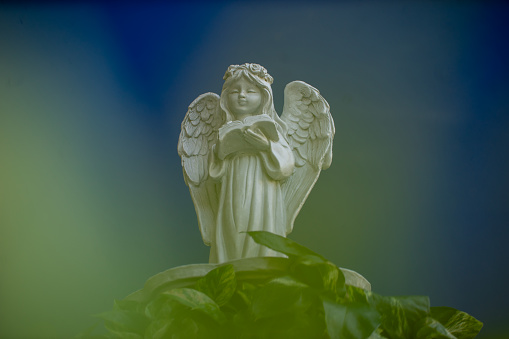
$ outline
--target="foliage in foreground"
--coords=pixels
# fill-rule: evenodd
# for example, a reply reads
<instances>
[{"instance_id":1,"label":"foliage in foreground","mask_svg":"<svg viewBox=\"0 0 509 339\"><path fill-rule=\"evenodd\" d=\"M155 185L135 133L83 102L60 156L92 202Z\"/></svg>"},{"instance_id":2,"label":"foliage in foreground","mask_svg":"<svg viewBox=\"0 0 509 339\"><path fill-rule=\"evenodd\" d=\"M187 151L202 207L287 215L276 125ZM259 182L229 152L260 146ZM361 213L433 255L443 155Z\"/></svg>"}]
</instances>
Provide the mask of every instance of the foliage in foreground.
<instances>
[{"instance_id":1,"label":"foliage in foreground","mask_svg":"<svg viewBox=\"0 0 509 339\"><path fill-rule=\"evenodd\" d=\"M116 301L113 310L99 315L109 333L100 338L154 339L159 338L183 339L202 338L285 338L400 339L415 338L419 339L446 338L468 339L476 336L482 327L482 323L470 315L449 307L430 307L429 298L424 296L409 296L387 297L345 284L345 279L340 269L320 255L293 241L270 233L260 231L248 233L257 242L287 255L292 262L288 275L278 276L258 284L238 281L232 265L223 265L211 271L190 288L178 288L161 293L146 304L127 300ZM90 337L84 333L82 337Z\"/></svg>"}]
</instances>

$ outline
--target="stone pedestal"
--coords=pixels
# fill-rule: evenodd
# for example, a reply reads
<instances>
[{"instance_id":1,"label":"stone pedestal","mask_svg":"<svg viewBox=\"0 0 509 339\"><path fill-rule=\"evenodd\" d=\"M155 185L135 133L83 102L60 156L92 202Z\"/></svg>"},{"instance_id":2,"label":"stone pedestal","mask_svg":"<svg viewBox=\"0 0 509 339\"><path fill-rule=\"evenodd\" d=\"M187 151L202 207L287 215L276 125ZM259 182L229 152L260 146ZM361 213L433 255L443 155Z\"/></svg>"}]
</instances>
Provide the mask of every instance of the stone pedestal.
<instances>
[{"instance_id":1,"label":"stone pedestal","mask_svg":"<svg viewBox=\"0 0 509 339\"><path fill-rule=\"evenodd\" d=\"M147 280L143 288L129 295L126 299L141 302L146 302L159 293L176 288L189 287L193 285L198 280L216 267L229 264L233 265L238 280L256 283L272 278L289 274L289 269L291 262L289 258L271 257L256 257L240 259L221 264L196 264L181 266L169 269L153 276ZM356 272L348 269L341 268L344 275L346 284L355 286L370 291L372 286L363 276Z\"/></svg>"}]
</instances>

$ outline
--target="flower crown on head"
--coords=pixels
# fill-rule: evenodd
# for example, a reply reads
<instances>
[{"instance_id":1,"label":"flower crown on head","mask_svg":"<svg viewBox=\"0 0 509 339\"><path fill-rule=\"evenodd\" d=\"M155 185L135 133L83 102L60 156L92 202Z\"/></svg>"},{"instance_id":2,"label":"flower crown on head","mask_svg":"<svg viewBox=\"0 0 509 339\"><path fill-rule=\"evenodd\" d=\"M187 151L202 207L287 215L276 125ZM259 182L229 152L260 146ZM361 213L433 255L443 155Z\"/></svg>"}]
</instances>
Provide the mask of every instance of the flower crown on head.
<instances>
[{"instance_id":1,"label":"flower crown on head","mask_svg":"<svg viewBox=\"0 0 509 339\"><path fill-rule=\"evenodd\" d=\"M231 77L237 72L243 70L247 71L252 74L267 82L270 86L273 82L273 78L268 73L266 69L262 66L258 64L252 63L246 63L242 65L230 65L227 70L222 80L226 80Z\"/></svg>"}]
</instances>

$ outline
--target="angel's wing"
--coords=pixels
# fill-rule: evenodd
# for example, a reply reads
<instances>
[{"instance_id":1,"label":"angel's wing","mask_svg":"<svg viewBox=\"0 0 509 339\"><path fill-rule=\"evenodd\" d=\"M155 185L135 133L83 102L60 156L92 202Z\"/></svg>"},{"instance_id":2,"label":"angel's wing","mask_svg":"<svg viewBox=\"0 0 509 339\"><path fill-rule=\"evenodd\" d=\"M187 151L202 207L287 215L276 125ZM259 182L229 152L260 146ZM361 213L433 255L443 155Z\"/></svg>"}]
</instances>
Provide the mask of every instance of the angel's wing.
<instances>
[{"instance_id":1,"label":"angel's wing","mask_svg":"<svg viewBox=\"0 0 509 339\"><path fill-rule=\"evenodd\" d=\"M287 219L287 234L292 231L294 221L316 181L322 169L327 169L332 161L332 146L335 129L329 106L327 102L319 93L317 89L301 81L295 81L288 84L285 89L285 99L283 112L281 119L287 124L288 130L287 136L289 143L293 150L295 158L295 170L293 175L281 185L286 205Z\"/></svg>"},{"instance_id":2,"label":"angel's wing","mask_svg":"<svg viewBox=\"0 0 509 339\"><path fill-rule=\"evenodd\" d=\"M217 194L216 183L209 180L208 165L208 160L209 152L217 137L219 127L223 125L225 120L219 105L219 95L212 93L206 93L201 95L192 102L182 123L181 132L178 144L178 152L181 157L185 181L189 188L197 214L200 229L204 243L210 245L212 228L215 223L215 216L217 212Z\"/></svg>"}]
</instances>

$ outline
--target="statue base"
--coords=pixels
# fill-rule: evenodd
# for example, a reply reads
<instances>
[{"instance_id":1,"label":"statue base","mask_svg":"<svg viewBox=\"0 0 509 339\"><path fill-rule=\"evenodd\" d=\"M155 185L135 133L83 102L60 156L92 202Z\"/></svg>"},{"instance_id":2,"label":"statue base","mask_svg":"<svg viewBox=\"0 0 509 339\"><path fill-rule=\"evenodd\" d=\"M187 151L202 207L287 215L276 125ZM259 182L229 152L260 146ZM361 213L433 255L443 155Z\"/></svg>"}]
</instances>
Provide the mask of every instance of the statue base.
<instances>
[{"instance_id":1,"label":"statue base","mask_svg":"<svg viewBox=\"0 0 509 339\"><path fill-rule=\"evenodd\" d=\"M239 281L244 281L258 283L267 279L288 274L291 260L287 258L277 257L256 257L252 258L245 258L219 264L194 264L181 266L169 269L153 276L147 280L143 288L127 296L125 300L141 302L147 302L154 296L168 290L176 288L190 287L209 272L219 266L231 264L235 271L236 276ZM370 291L372 286L363 276L356 272L348 269L340 268L344 275L346 284L361 288Z\"/></svg>"}]
</instances>

